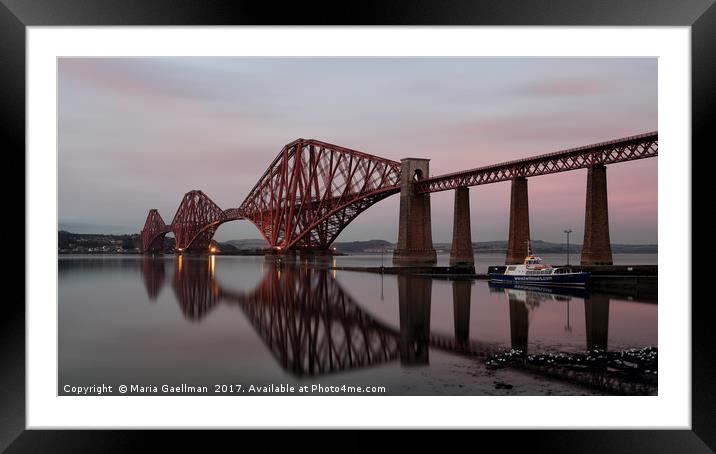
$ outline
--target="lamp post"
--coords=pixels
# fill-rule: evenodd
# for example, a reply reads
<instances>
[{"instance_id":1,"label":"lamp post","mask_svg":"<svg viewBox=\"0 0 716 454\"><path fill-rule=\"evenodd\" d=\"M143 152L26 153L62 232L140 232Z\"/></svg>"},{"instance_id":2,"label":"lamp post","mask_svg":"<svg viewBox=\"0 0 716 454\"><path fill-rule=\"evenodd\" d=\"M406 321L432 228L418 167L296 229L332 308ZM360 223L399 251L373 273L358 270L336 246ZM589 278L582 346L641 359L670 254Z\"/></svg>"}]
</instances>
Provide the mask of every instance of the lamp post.
<instances>
[{"instance_id":1,"label":"lamp post","mask_svg":"<svg viewBox=\"0 0 716 454\"><path fill-rule=\"evenodd\" d=\"M569 240L569 236L572 231L571 229L567 229L563 231L565 232L567 236L567 266L571 265L570 264L570 259Z\"/></svg>"}]
</instances>

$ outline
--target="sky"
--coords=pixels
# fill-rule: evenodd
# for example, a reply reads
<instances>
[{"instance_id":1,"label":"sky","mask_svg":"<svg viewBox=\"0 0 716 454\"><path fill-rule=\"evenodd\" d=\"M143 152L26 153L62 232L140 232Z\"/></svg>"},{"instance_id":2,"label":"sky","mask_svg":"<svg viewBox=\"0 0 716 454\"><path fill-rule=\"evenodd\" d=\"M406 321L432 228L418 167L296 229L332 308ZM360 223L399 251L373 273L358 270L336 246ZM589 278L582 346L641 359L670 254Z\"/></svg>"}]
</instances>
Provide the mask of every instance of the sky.
<instances>
[{"instance_id":1,"label":"sky","mask_svg":"<svg viewBox=\"0 0 716 454\"><path fill-rule=\"evenodd\" d=\"M238 207L282 146L300 137L320 140L398 161L406 156L430 158L430 175L437 175L657 130L657 59L649 58L234 58L58 58L58 158L59 228L79 233L138 233L150 208L157 208L167 224L171 221L184 193L199 188L222 208ZM607 166L610 231L612 243L657 244L657 157ZM528 179L531 238L564 243L564 229L573 229L570 242L581 243L585 223L586 169ZM506 240L509 221L510 182L471 187L470 194L473 241ZM397 239L399 197L393 196L374 205L351 223L336 240ZM453 191L432 194L433 242L452 241ZM248 220L222 224L215 237L219 241L262 237Z\"/></svg>"}]
</instances>

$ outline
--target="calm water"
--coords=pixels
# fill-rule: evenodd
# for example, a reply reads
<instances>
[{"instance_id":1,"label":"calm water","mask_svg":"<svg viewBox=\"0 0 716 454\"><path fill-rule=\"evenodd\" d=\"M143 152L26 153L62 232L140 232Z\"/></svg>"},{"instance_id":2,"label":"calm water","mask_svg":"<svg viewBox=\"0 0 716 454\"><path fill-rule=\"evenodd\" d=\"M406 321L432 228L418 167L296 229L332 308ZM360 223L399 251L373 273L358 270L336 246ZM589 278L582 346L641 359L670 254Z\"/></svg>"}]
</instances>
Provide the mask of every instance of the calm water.
<instances>
[{"instance_id":1,"label":"calm water","mask_svg":"<svg viewBox=\"0 0 716 454\"><path fill-rule=\"evenodd\" d=\"M226 256L209 257L65 256L59 259L59 394L73 394L66 386L111 385L113 395L119 385L140 385L152 393L152 386L170 385L208 386L208 394L214 395L214 385L235 385L234 394L245 395L251 385L385 386L385 394L589 394L577 386L509 370L487 371L480 359L489 353L514 348L532 353L553 352L580 352L590 348L623 349L657 345L657 302L579 291L563 294L523 289L491 288L486 281L446 280L331 270L304 265L275 267L260 257ZM380 255L335 257L336 266L380 266ZM656 255L615 255L616 264L656 264ZM488 265L502 263L503 255L478 255L478 272L486 271ZM565 257L543 256L547 263L565 263ZM513 388L495 390L496 381L513 384Z\"/></svg>"}]
</instances>

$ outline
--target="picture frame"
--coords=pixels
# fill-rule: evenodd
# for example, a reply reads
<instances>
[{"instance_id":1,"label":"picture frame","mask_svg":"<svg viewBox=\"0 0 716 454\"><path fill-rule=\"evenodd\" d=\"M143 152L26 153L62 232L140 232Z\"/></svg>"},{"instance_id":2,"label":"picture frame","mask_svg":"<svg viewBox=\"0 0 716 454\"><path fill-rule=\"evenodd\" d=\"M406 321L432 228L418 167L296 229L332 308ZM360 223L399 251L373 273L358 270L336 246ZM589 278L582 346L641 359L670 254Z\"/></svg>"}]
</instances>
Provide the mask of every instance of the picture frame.
<instances>
[{"instance_id":1,"label":"picture frame","mask_svg":"<svg viewBox=\"0 0 716 454\"><path fill-rule=\"evenodd\" d=\"M86 3L78 0L48 1L0 0L0 39L3 141L7 153L16 159L15 165L24 167L25 133L26 28L33 26L252 25L338 25L525 26L691 26L692 102L692 149L705 149L709 126L708 114L714 112L716 65L716 7L713 0L665 1L551 1L548 6L542 1L493 0L478 2L400 2L364 4L359 8L311 9L296 4L283 7L259 6L254 2L212 2L210 7L203 2L139 1L101 1ZM705 299L692 304L692 430L594 431L518 431L514 439L529 440L530 447L553 452L601 452L628 447L636 451L663 452L716 452L716 399L711 388L716 382L716 360L711 352L715 334L710 325L716 314L713 304ZM165 434L141 431L42 431L25 429L25 307L17 297L6 300L0 335L3 364L0 382L0 448L9 452L46 451L107 451L111 447L127 451L147 438L156 440ZM354 449L370 448L370 433L363 432L342 438ZM504 442L505 435L496 430L480 433L480 444L487 447L493 442ZM402 449L421 446L421 436L399 443ZM705 272L694 266L693 283L704 282L698 277ZM307 434L283 441L289 446ZM699 178L692 172L692 182L708 181L707 177ZM691 235L708 240L706 234L695 231ZM31 272L31 263L25 263L24 272ZM176 441L186 437L172 435ZM693 185L692 194L699 193Z\"/></svg>"}]
</instances>

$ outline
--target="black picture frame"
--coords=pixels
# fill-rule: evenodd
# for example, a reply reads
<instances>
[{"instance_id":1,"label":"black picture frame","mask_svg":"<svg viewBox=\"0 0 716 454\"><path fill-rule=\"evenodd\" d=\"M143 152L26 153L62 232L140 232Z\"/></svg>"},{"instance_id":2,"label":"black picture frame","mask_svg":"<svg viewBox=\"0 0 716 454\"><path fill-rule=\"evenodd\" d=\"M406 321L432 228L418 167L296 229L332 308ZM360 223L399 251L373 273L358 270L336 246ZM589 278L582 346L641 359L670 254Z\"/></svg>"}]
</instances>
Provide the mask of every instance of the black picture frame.
<instances>
[{"instance_id":1,"label":"black picture frame","mask_svg":"<svg viewBox=\"0 0 716 454\"><path fill-rule=\"evenodd\" d=\"M716 7L713 0L593 0L589 1L563 0L412 1L362 2L353 6L334 4L330 6L300 2L279 4L251 1L123 0L0 0L0 109L5 168L25 169L25 33L28 26L144 25L441 25L658 26L690 26L692 36L692 149L707 151L711 128L709 114L716 110ZM712 390L716 382L716 356L712 353L714 331L711 326L716 314L712 300L695 300L692 305L692 430L588 430L517 431L507 436L499 431L480 431L475 446L508 446L515 442L527 443L530 449L556 452L716 452L716 399ZM1 318L0 344L0 450L11 452L122 452L136 449L138 442L166 437L166 433L145 431L25 430L25 302L7 291ZM334 433L341 440L342 450L358 451L373 448L369 432ZM272 443L291 445L306 443L314 450L315 436L294 433L289 437L272 437ZM412 433L395 442L403 450L422 446L424 434ZM708 278L692 262L692 283L701 285ZM704 169L693 166L692 182L708 182ZM189 449L188 435L171 431L171 439ZM709 188L693 186L692 193L713 193ZM229 435L210 433L215 444ZM4 237L12 244L18 236L16 224L15 233ZM692 236L708 241L707 231L702 237L696 228ZM684 159L693 159L695 154L683 149ZM26 263L22 273L32 272L32 264ZM662 304L683 304L689 301L663 301ZM25 245L32 240L23 234ZM690 239L683 242L691 249Z\"/></svg>"}]
</instances>

